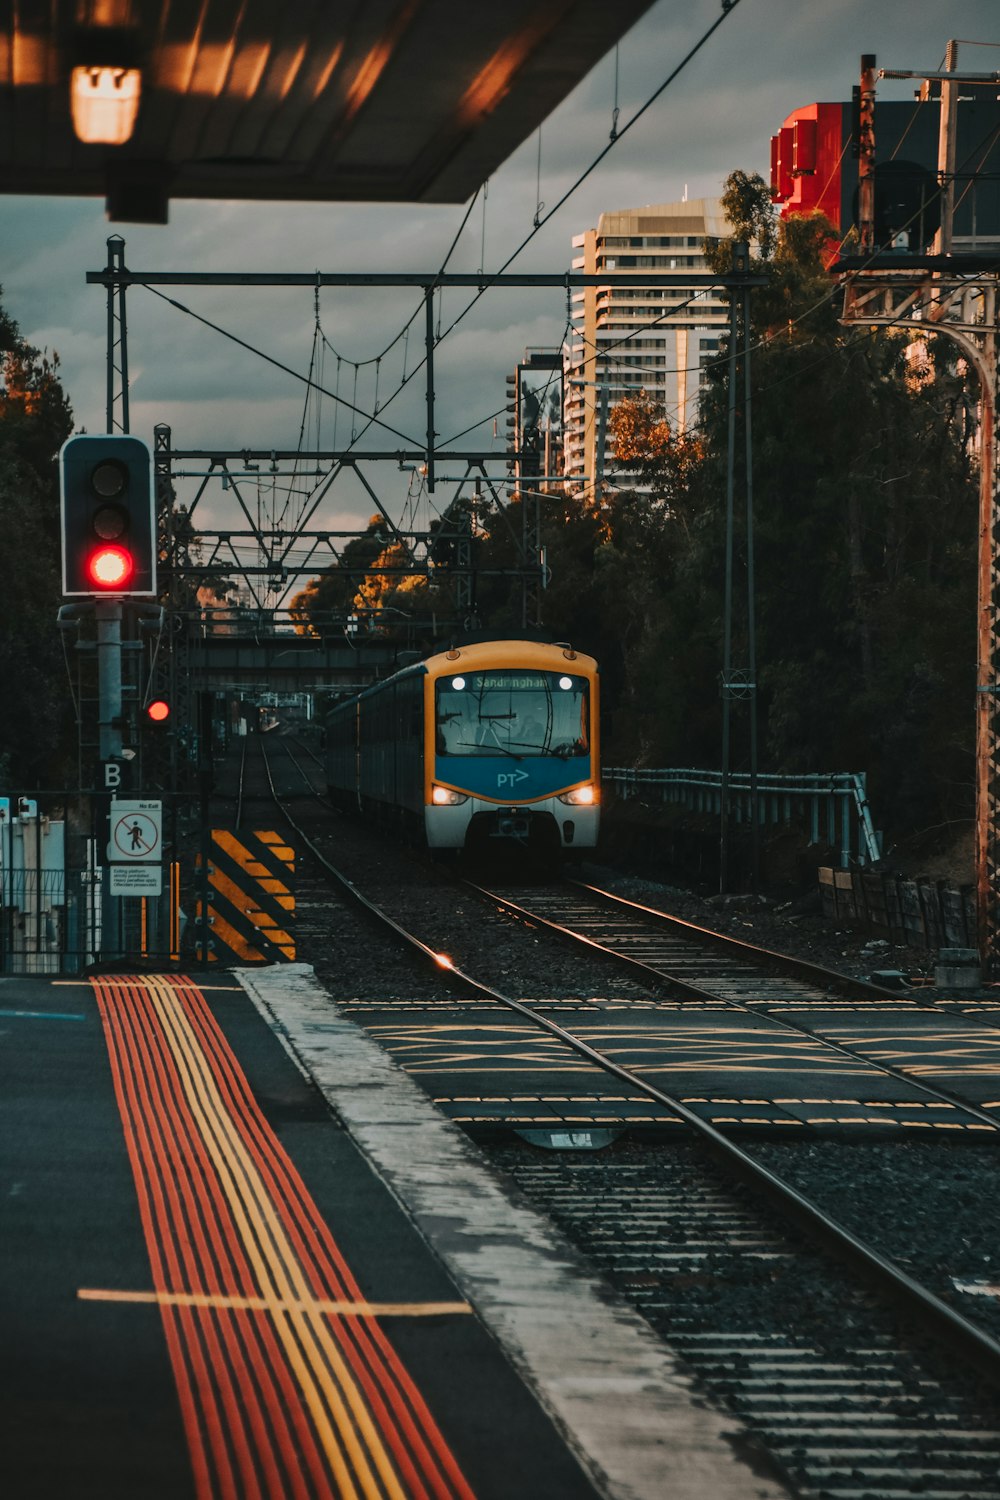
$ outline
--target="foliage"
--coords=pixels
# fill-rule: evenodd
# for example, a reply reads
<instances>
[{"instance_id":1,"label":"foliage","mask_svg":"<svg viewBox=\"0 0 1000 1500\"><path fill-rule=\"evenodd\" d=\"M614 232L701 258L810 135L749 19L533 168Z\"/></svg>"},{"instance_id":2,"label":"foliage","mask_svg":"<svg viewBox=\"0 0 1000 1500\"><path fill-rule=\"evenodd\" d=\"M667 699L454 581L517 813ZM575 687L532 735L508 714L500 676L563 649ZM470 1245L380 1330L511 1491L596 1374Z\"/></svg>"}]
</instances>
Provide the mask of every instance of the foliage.
<instances>
[{"instance_id":1,"label":"foliage","mask_svg":"<svg viewBox=\"0 0 1000 1500\"><path fill-rule=\"evenodd\" d=\"M61 601L59 534L58 451L72 430L72 414L58 377L58 359L29 346L22 338L16 323L0 308L0 528L11 541L0 604L0 679L4 684L4 713L0 744L0 773L3 789L58 785L70 767L72 746L68 690L55 618Z\"/></svg>"},{"instance_id":2,"label":"foliage","mask_svg":"<svg viewBox=\"0 0 1000 1500\"><path fill-rule=\"evenodd\" d=\"M929 813L931 822L960 810L952 789L971 778L971 762L955 755L950 725L968 717L971 750L975 609L975 496L959 446L951 440L936 391L909 391L900 339L864 333L841 336L820 349L815 345L771 346L758 356L758 381L781 395L779 400L755 402L754 427L758 653L765 763L784 770L868 769L876 807L899 828ZM927 806L921 807L906 779L920 781ZM904 771L898 751L908 742Z\"/></svg>"},{"instance_id":3,"label":"foliage","mask_svg":"<svg viewBox=\"0 0 1000 1500\"><path fill-rule=\"evenodd\" d=\"M702 456L701 445L697 439L676 432L668 422L661 406L643 390L635 395L623 398L609 414L608 429L617 462L635 476L640 485L649 486L667 501L676 500L689 490L693 474Z\"/></svg>"},{"instance_id":4,"label":"foliage","mask_svg":"<svg viewBox=\"0 0 1000 1500\"><path fill-rule=\"evenodd\" d=\"M756 642L761 763L778 771L866 770L874 803L890 837L971 814L976 565L976 493L957 416L970 395L943 350L936 349L928 378L915 380L905 335L839 326L836 293L824 268L833 228L820 214L783 219L767 268L769 286L753 296L752 419ZM718 367L703 402L705 461L700 474L701 508L690 561L700 580L722 579L728 394ZM734 664L747 654L745 493L738 473L736 491L736 575ZM746 723L734 712L737 753L746 754ZM742 453L745 433L740 400L737 452Z\"/></svg>"},{"instance_id":5,"label":"foliage","mask_svg":"<svg viewBox=\"0 0 1000 1500\"><path fill-rule=\"evenodd\" d=\"M293 597L290 604L290 612L298 634L320 635L330 623L341 627L355 610L354 602L359 580L384 550L388 528L380 513L372 516L364 533L348 542L336 563L308 583L305 588Z\"/></svg>"},{"instance_id":6,"label":"foliage","mask_svg":"<svg viewBox=\"0 0 1000 1500\"><path fill-rule=\"evenodd\" d=\"M839 324L839 293L826 270L835 229L819 214L777 219L764 182L754 174L733 173L724 196L733 239L706 248L720 275L732 266L732 241L752 241L752 270L766 274L767 285L751 292L751 326L737 348L733 506L732 664L750 666L749 560L753 541L758 764L774 772L866 771L877 818L891 841L973 812L977 495L968 452L977 393L942 341L930 340L922 366L904 335ZM523 628L521 581L507 573L521 563L522 506L537 504L550 581L542 602L547 632L597 656L602 669L606 759L611 763L719 767L730 423L727 349L707 372L697 433L678 434L644 392L618 404L608 419L617 462L634 477L634 488L514 499L499 516L480 516L472 552L472 590L482 628L507 633ZM375 518L366 535L345 549L341 563L299 596L303 628L314 628L319 607L426 605L434 593L423 578L392 586L394 549ZM750 718L745 701L732 702L732 771L748 767ZM744 349L751 347L751 422L744 407ZM446 614L447 565L433 569L438 603ZM743 465L748 436L752 450L752 496L747 496Z\"/></svg>"},{"instance_id":7,"label":"foliage","mask_svg":"<svg viewBox=\"0 0 1000 1500\"><path fill-rule=\"evenodd\" d=\"M761 262L770 261L778 241L778 220L768 187L758 173L749 174L736 169L728 178L721 199L722 206L732 232L729 240L719 245L709 242L704 249L711 269L724 275L731 267L733 242L750 244Z\"/></svg>"},{"instance_id":8,"label":"foliage","mask_svg":"<svg viewBox=\"0 0 1000 1500\"><path fill-rule=\"evenodd\" d=\"M951 359L932 343L925 377L917 379L904 336L838 324L839 294L825 268L834 227L818 214L777 220L761 179L734 173L725 197L736 237L755 240L753 268L769 278L751 297L754 597L759 765L776 771L867 770L873 803L890 842L918 828L972 815L977 499L962 419L976 397ZM549 630L600 657L609 717L604 744L611 762L716 767L720 764L728 435L726 348L708 376L697 437L678 438L644 394L618 406L608 421L620 461L634 473L640 489L606 493L597 507L582 497L545 497L542 531L553 580L543 599ZM742 461L745 443L742 336L738 361L734 496L733 666L748 664L748 537ZM745 701L732 703L732 770L747 769L750 717ZM515 592L482 591L487 624L508 625L517 618ZM731 243L711 249L720 273L732 266ZM489 557L511 556L493 538Z\"/></svg>"},{"instance_id":9,"label":"foliage","mask_svg":"<svg viewBox=\"0 0 1000 1500\"><path fill-rule=\"evenodd\" d=\"M414 563L408 547L387 537L389 527L381 514L372 515L365 533L347 543L337 563L309 582L290 602L290 613L298 634L319 636L332 629L359 628L366 632L388 636L405 635L411 628L408 622L426 622L447 606L440 589L424 575L405 571Z\"/></svg>"}]
</instances>

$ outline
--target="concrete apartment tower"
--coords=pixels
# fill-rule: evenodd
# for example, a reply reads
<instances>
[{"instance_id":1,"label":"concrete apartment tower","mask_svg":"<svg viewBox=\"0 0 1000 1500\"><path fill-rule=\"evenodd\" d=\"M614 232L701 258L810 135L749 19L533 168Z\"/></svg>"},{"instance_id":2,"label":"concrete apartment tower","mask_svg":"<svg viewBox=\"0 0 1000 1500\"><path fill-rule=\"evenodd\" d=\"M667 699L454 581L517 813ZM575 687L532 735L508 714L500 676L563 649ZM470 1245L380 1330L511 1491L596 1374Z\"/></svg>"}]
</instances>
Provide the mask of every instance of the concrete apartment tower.
<instances>
[{"instance_id":1,"label":"concrete apartment tower","mask_svg":"<svg viewBox=\"0 0 1000 1500\"><path fill-rule=\"evenodd\" d=\"M602 387L607 386L609 410L625 396L642 390L663 405L668 420L680 433L695 423L703 369L716 355L729 313L715 288L615 288L616 273L646 269L662 272L707 271L703 248L705 238L726 238L731 231L718 199L693 199L602 214L596 227L573 238L573 270L607 275L607 284L573 292L572 329L564 349L564 471L571 487L592 491L597 470L598 417ZM605 454L606 468L614 468L610 447Z\"/></svg>"}]
</instances>

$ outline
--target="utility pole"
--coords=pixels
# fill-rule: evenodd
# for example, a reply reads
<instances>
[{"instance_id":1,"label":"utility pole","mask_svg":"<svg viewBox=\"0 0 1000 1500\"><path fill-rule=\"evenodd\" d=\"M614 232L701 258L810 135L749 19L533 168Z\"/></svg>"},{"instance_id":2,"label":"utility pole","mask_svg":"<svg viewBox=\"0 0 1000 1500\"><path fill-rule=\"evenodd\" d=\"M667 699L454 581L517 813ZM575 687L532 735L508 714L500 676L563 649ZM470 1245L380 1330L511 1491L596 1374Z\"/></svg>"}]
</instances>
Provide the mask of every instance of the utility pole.
<instances>
[{"instance_id":1,"label":"utility pole","mask_svg":"<svg viewBox=\"0 0 1000 1500\"><path fill-rule=\"evenodd\" d=\"M751 881L755 890L759 879L757 780L756 659L753 591L754 587L750 417L750 327L748 279L740 296L734 286L730 294L724 610L723 659L721 678L722 708L719 862L719 890L724 893L729 889L731 713L733 700L749 698L751 705L750 744L752 845ZM747 667L733 668L733 595L735 527L736 439L738 396L738 348L741 309L743 328L746 520L747 576ZM741 242L733 245L733 277L749 277L749 245Z\"/></svg>"},{"instance_id":2,"label":"utility pole","mask_svg":"<svg viewBox=\"0 0 1000 1500\"><path fill-rule=\"evenodd\" d=\"M746 575L747 621L747 655L749 687L750 736L749 755L749 795L751 826L751 889L754 894L758 894L760 879L760 828L758 782L758 709L756 689L757 666L756 655L754 511L753 488L752 399L750 354L751 330L749 286L744 286L742 294L742 318L744 334L744 400Z\"/></svg>"},{"instance_id":3,"label":"utility pole","mask_svg":"<svg viewBox=\"0 0 1000 1500\"><path fill-rule=\"evenodd\" d=\"M958 85L956 81L942 79L940 85L940 112L938 158L938 178L941 191L941 213L940 226L932 248L934 254L947 255L952 254L953 223L955 200L955 185ZM957 40L948 40L944 70L950 74L956 72L958 44Z\"/></svg>"},{"instance_id":4,"label":"utility pole","mask_svg":"<svg viewBox=\"0 0 1000 1500\"><path fill-rule=\"evenodd\" d=\"M600 506L603 494L604 483L606 438L609 412L609 389L606 382L599 385L599 406L595 453L595 471L594 494L595 506Z\"/></svg>"},{"instance_id":5,"label":"utility pole","mask_svg":"<svg viewBox=\"0 0 1000 1500\"><path fill-rule=\"evenodd\" d=\"M866 54L861 56L861 71L857 125L858 131L859 220L860 254L871 255L875 247L875 222L874 205L875 183L875 54Z\"/></svg>"},{"instance_id":6,"label":"utility pole","mask_svg":"<svg viewBox=\"0 0 1000 1500\"><path fill-rule=\"evenodd\" d=\"M124 259L125 241L120 235L114 235L107 239L107 357L106 380L106 429L109 435L117 430L126 435L129 431L129 387L126 300L126 286L122 278L126 273Z\"/></svg>"}]
</instances>

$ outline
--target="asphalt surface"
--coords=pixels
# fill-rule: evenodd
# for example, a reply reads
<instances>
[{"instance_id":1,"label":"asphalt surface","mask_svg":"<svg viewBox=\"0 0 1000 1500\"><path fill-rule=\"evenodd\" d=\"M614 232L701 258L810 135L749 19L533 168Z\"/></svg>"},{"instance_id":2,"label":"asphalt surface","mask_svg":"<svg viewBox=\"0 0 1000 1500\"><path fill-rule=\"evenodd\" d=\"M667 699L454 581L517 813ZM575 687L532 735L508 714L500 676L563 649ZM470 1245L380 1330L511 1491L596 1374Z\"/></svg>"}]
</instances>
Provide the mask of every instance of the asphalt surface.
<instances>
[{"instance_id":1,"label":"asphalt surface","mask_svg":"<svg viewBox=\"0 0 1000 1500\"><path fill-rule=\"evenodd\" d=\"M6 979L0 982L0 1095L4 1218L0 1289L0 1382L4 1492L14 1498L70 1496L109 1500L196 1495L196 1486L159 1308L153 1303L107 1300L107 1294L148 1294L154 1286L149 1253L95 994L88 983ZM370 1301L397 1305L462 1303L447 1274L311 1084L303 1077L232 978L220 974L206 983L213 1013L237 1056L266 1121L295 1165ZM595 1492L541 1410L474 1316L385 1317L390 1340L441 1426L462 1471L472 1476L476 1495L536 1494L574 1500Z\"/></svg>"},{"instance_id":2,"label":"asphalt surface","mask_svg":"<svg viewBox=\"0 0 1000 1500\"><path fill-rule=\"evenodd\" d=\"M338 1018L309 970L294 964L237 975L101 977L97 980L0 979L0 1195L4 1205L0 1267L0 1438L4 1494L15 1500L183 1500L213 1496L454 1496L487 1500L585 1500L592 1495L717 1500L780 1496L782 1487L743 1466L734 1423L709 1409L641 1318L620 1307L544 1226L507 1201L459 1135L360 1029ZM333 1313L314 1289L292 1299L265 1270L284 1253L291 1285L309 1260L294 1214L299 1213L361 1312ZM338 1425L318 1396L360 1326L377 1329L385 1349L341 1384L356 1404ZM397 1442L370 1391L380 1359L410 1405ZM255 1172L266 1185L271 1164L294 1185L261 1203L257 1228L244 1208ZM371 1462L350 1455L372 1412ZM243 1301L234 1295L226 1256L243 1269ZM253 1363L254 1339L274 1352Z\"/></svg>"}]
</instances>

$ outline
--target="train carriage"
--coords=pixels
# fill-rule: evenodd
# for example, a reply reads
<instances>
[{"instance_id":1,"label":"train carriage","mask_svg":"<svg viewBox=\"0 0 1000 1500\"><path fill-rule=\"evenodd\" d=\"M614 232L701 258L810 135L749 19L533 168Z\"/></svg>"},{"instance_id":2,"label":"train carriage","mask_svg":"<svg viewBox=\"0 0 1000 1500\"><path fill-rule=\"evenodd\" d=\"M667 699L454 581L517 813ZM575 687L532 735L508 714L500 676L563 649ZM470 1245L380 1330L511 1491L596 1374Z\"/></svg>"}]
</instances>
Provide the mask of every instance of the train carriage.
<instances>
[{"instance_id":1,"label":"train carriage","mask_svg":"<svg viewBox=\"0 0 1000 1500\"><path fill-rule=\"evenodd\" d=\"M595 847L599 824L598 668L595 661L565 645L548 645L526 640L503 640L458 646L404 669L331 711L326 722L327 777L332 795L407 828L433 850L456 850L498 841L519 842L546 852Z\"/></svg>"}]
</instances>

